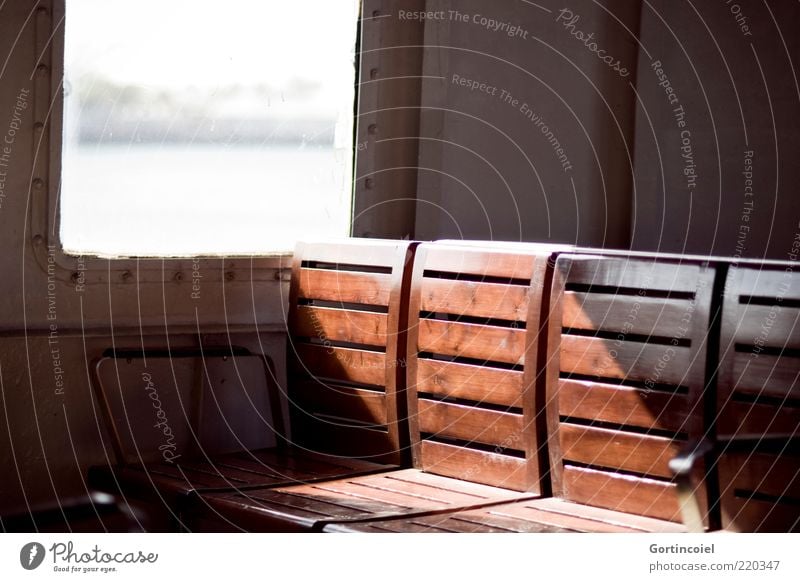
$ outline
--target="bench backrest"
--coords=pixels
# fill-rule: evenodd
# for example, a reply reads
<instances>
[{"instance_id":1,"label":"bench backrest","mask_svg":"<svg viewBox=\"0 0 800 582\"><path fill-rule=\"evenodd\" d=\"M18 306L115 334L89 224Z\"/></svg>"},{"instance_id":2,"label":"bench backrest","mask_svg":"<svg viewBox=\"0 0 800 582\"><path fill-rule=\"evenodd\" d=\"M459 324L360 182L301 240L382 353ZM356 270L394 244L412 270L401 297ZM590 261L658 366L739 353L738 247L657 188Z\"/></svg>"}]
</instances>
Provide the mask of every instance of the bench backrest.
<instances>
[{"instance_id":1,"label":"bench backrest","mask_svg":"<svg viewBox=\"0 0 800 582\"><path fill-rule=\"evenodd\" d=\"M800 458L796 441L800 438L800 272L794 272L791 267L780 269L742 267L730 270L727 278L720 343L717 436L734 440L722 453L718 464L723 528L744 531L797 531L800 527ZM736 437L748 439L752 446L743 446L735 441ZM768 441L757 442L762 437L773 437Z\"/></svg>"},{"instance_id":2,"label":"bench backrest","mask_svg":"<svg viewBox=\"0 0 800 582\"><path fill-rule=\"evenodd\" d=\"M532 245L526 249L481 248L472 246L431 243L419 245L415 262L409 311L408 370L409 415L414 466L428 472L521 491L541 492L544 422L536 416L542 405L542 394L536 395L539 341L542 324L540 316L550 251L545 247Z\"/></svg>"},{"instance_id":3,"label":"bench backrest","mask_svg":"<svg viewBox=\"0 0 800 582\"><path fill-rule=\"evenodd\" d=\"M604 257L584 255L560 255L553 276L549 332L548 391L547 408L550 460L554 496L584 504L674 521L682 521L668 462L690 436L698 437L702 430L703 412L700 397L705 384L707 335L715 269L698 262L681 263L641 258ZM698 487L707 506L705 490L699 470Z\"/></svg>"},{"instance_id":4,"label":"bench backrest","mask_svg":"<svg viewBox=\"0 0 800 582\"><path fill-rule=\"evenodd\" d=\"M356 239L333 243L298 243L294 255L288 316L289 342L289 396L293 443L320 452L400 464L408 445L404 388L405 381L402 357L405 351L404 273L410 272L414 242Z\"/></svg>"}]
</instances>

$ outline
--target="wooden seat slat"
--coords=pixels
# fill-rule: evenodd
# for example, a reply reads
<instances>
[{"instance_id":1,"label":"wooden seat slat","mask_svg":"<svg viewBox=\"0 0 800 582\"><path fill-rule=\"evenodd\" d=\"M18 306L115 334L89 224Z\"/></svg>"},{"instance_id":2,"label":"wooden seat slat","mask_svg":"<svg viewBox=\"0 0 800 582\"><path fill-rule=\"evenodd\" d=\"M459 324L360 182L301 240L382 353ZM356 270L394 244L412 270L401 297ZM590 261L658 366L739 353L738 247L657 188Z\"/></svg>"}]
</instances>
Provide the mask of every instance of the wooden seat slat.
<instances>
[{"instance_id":1,"label":"wooden seat slat","mask_svg":"<svg viewBox=\"0 0 800 582\"><path fill-rule=\"evenodd\" d=\"M437 437L448 437L473 442L495 445L500 445L504 443L521 442L523 438L524 420L522 414L517 414L484 409L473 406L455 404L419 399L417 421L421 432L430 434Z\"/></svg>"},{"instance_id":2,"label":"wooden seat slat","mask_svg":"<svg viewBox=\"0 0 800 582\"><path fill-rule=\"evenodd\" d=\"M559 431L562 453L565 460L591 465L604 464L625 471L629 471L658 477L671 478L672 474L668 466L669 461L680 451L680 443L670 438L638 434L621 431L562 423Z\"/></svg>"},{"instance_id":3,"label":"wooden seat slat","mask_svg":"<svg viewBox=\"0 0 800 582\"><path fill-rule=\"evenodd\" d=\"M295 336L313 338L321 341L342 342L384 347L387 342L387 335L388 315L381 313L375 313L346 309L339 309L301 305L296 310L294 326Z\"/></svg>"},{"instance_id":4,"label":"wooden seat slat","mask_svg":"<svg viewBox=\"0 0 800 582\"><path fill-rule=\"evenodd\" d=\"M796 302L800 299L800 273L788 268L748 266L730 270L726 280L720 342L720 367L717 394L717 434L722 440L718 446L718 471L722 528L733 531L760 532L800 531L800 456L796 443L800 433L800 359L796 351L800 345L800 311ZM736 438L748 437L745 445L737 444ZM782 350L794 350L779 355Z\"/></svg>"},{"instance_id":5,"label":"wooden seat slat","mask_svg":"<svg viewBox=\"0 0 800 582\"><path fill-rule=\"evenodd\" d=\"M298 280L298 298L313 299L335 302L374 305L388 305L391 292L391 274L354 272L320 269L300 268Z\"/></svg>"},{"instance_id":6,"label":"wooden seat slat","mask_svg":"<svg viewBox=\"0 0 800 582\"><path fill-rule=\"evenodd\" d=\"M444 244L434 246L430 245L427 250L425 265L425 270L461 274L469 274L481 277L495 277L530 281L536 269L536 256L550 255L550 250L546 247L537 252L504 251L499 249L488 250L478 247L471 249Z\"/></svg>"},{"instance_id":7,"label":"wooden seat slat","mask_svg":"<svg viewBox=\"0 0 800 582\"><path fill-rule=\"evenodd\" d=\"M629 386L606 384L590 381L561 379L558 394L558 408L560 416L587 419L603 422L679 432L687 430L687 420L689 412L689 406L686 394L662 392Z\"/></svg>"},{"instance_id":8,"label":"wooden seat slat","mask_svg":"<svg viewBox=\"0 0 800 582\"><path fill-rule=\"evenodd\" d=\"M569 284L580 285L590 285L596 287L625 288L633 290L635 295L646 296L654 291L669 291L675 293L694 293L697 289L696 283L701 270L697 263L688 260L684 263L671 263L669 268L655 255L651 258L617 258L593 256L570 255Z\"/></svg>"},{"instance_id":9,"label":"wooden seat slat","mask_svg":"<svg viewBox=\"0 0 800 582\"><path fill-rule=\"evenodd\" d=\"M481 403L487 403L522 408L523 380L523 371L511 370L453 362L447 362L424 358L418 358L417 363L417 373L415 387L418 392L439 396L470 400Z\"/></svg>"},{"instance_id":10,"label":"wooden seat slat","mask_svg":"<svg viewBox=\"0 0 800 582\"><path fill-rule=\"evenodd\" d=\"M418 319L419 341L418 346L420 351L438 354L513 364L523 364L525 355L525 330L516 328L486 326L477 324L431 319Z\"/></svg>"},{"instance_id":11,"label":"wooden seat slat","mask_svg":"<svg viewBox=\"0 0 800 582\"><path fill-rule=\"evenodd\" d=\"M786 356L782 357L762 353L746 352L737 352L728 354L725 359L732 368L733 375L728 377L727 381L732 382L735 391L757 395L764 395L779 398L791 398L800 399L800 358Z\"/></svg>"},{"instance_id":12,"label":"wooden seat slat","mask_svg":"<svg viewBox=\"0 0 800 582\"><path fill-rule=\"evenodd\" d=\"M421 469L457 479L467 480L479 483L490 484L516 490L526 490L528 479L526 461L522 458L489 451L472 449L428 440L424 440L420 445Z\"/></svg>"},{"instance_id":13,"label":"wooden seat slat","mask_svg":"<svg viewBox=\"0 0 800 582\"><path fill-rule=\"evenodd\" d=\"M420 307L422 311L504 320L517 321L526 321L529 303L528 298L529 287L525 286L429 278L425 278L421 284L421 294Z\"/></svg>"},{"instance_id":14,"label":"wooden seat slat","mask_svg":"<svg viewBox=\"0 0 800 582\"><path fill-rule=\"evenodd\" d=\"M293 403L304 410L318 414L323 414L333 415L342 410L347 410L349 418L359 422L374 425L384 425L388 424L386 396L383 392L353 387L324 383L317 380L310 380L305 382L299 380L297 388L293 393Z\"/></svg>"},{"instance_id":15,"label":"wooden seat slat","mask_svg":"<svg viewBox=\"0 0 800 582\"><path fill-rule=\"evenodd\" d=\"M739 305L739 314L738 323L733 337L736 343L751 347L755 347L755 341L763 334L770 345L783 349L800 349L800 309L786 307L776 300L773 305Z\"/></svg>"},{"instance_id":16,"label":"wooden seat slat","mask_svg":"<svg viewBox=\"0 0 800 582\"><path fill-rule=\"evenodd\" d=\"M647 336L673 337L680 333L683 327L682 319L686 312L685 302L637 295L625 295L610 293L591 293L567 291L563 295L562 303L563 315L562 326L566 328L586 330L595 330L601 328L606 331Z\"/></svg>"},{"instance_id":17,"label":"wooden seat slat","mask_svg":"<svg viewBox=\"0 0 800 582\"><path fill-rule=\"evenodd\" d=\"M577 503L592 505L623 512L677 522L682 521L674 486L668 482L632 476L609 471L602 471L571 466L564 466L563 471L563 485L566 498Z\"/></svg>"},{"instance_id":18,"label":"wooden seat slat","mask_svg":"<svg viewBox=\"0 0 800 582\"><path fill-rule=\"evenodd\" d=\"M698 353L689 347L653 344L630 341L619 343L615 340L564 334L561 339L561 370L566 373L617 379L628 381L648 382L678 385L686 385L702 381L702 367L692 365Z\"/></svg>"},{"instance_id":19,"label":"wooden seat slat","mask_svg":"<svg viewBox=\"0 0 800 582\"><path fill-rule=\"evenodd\" d=\"M387 371L393 366L387 366L387 355L382 352L318 345L295 341L289 346L289 350L295 352L296 358L292 366L292 373L320 378L380 387L385 386Z\"/></svg>"},{"instance_id":20,"label":"wooden seat slat","mask_svg":"<svg viewBox=\"0 0 800 582\"><path fill-rule=\"evenodd\" d=\"M726 436L740 434L796 434L800 437L800 406L783 403L780 407L773 404L761 404L754 402L746 402L732 401L725 404L725 413L717 419L717 430L719 435Z\"/></svg>"}]
</instances>

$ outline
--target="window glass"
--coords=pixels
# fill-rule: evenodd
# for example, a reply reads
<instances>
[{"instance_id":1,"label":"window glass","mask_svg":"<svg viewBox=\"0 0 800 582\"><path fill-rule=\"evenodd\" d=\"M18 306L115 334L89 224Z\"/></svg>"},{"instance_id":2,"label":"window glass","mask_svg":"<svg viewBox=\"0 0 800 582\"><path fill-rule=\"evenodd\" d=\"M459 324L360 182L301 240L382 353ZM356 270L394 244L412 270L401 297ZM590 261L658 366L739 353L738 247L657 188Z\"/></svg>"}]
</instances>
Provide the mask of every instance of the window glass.
<instances>
[{"instance_id":1,"label":"window glass","mask_svg":"<svg viewBox=\"0 0 800 582\"><path fill-rule=\"evenodd\" d=\"M357 0L306 0L302 3L249 0L203 1L149 0L67 0L65 37L64 134L60 199L62 244L68 253L133 256L262 254L290 250L299 237L348 235L350 225Z\"/></svg>"}]
</instances>

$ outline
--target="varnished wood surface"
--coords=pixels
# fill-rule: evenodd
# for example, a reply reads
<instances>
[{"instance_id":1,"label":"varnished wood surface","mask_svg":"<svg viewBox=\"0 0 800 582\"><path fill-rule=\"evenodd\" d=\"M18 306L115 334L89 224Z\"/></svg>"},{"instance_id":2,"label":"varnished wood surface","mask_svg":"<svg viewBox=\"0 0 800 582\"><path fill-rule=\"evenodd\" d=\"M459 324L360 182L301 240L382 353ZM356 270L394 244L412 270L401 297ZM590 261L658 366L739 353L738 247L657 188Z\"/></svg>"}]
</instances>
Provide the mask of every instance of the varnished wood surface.
<instances>
[{"instance_id":1,"label":"varnished wood surface","mask_svg":"<svg viewBox=\"0 0 800 582\"><path fill-rule=\"evenodd\" d=\"M392 285L392 278L390 274L353 272L317 269L301 268L298 278L298 297L305 299L315 299L336 302L375 305L388 305L390 300Z\"/></svg>"},{"instance_id":2,"label":"varnished wood surface","mask_svg":"<svg viewBox=\"0 0 800 582\"><path fill-rule=\"evenodd\" d=\"M89 485L98 489L117 491L124 494L158 500L174 506L178 498L194 491L271 486L340 477L346 475L378 471L384 466L356 459L339 458L298 450L264 449L221 455L208 459L189 460L185 462L136 464L120 467L95 467L89 474Z\"/></svg>"},{"instance_id":3,"label":"varnished wood surface","mask_svg":"<svg viewBox=\"0 0 800 582\"><path fill-rule=\"evenodd\" d=\"M425 473L418 470L411 469L365 476L328 481L306 485L222 494L204 494L197 497L191 510L213 516L221 522L230 522L247 531L320 531L327 523L381 518L427 511L466 508L483 504L524 498L526 494Z\"/></svg>"},{"instance_id":4,"label":"varnished wood surface","mask_svg":"<svg viewBox=\"0 0 800 582\"><path fill-rule=\"evenodd\" d=\"M544 246L505 248L501 246L456 245L432 243L419 246L411 285L408 350L409 413L414 466L430 472L523 491L541 492L546 458L544 454L543 384L540 356L545 284L555 248Z\"/></svg>"},{"instance_id":5,"label":"varnished wood surface","mask_svg":"<svg viewBox=\"0 0 800 582\"><path fill-rule=\"evenodd\" d=\"M441 437L447 437L465 441L496 445L511 442L521 444L523 440L524 420L521 414L484 409L478 407L419 399L418 404L418 421L421 432Z\"/></svg>"},{"instance_id":6,"label":"varnished wood surface","mask_svg":"<svg viewBox=\"0 0 800 582\"><path fill-rule=\"evenodd\" d=\"M701 397L705 381L714 268L701 262L677 262L637 257L578 256L566 254L559 257L553 279L550 316L549 345L550 366L547 371L549 401L557 404L547 409L551 473L555 497L574 504L678 523L681 517L668 461L681 449L689 435L701 435L704 421ZM695 476L699 497L707 495L700 467ZM702 501L703 511L707 512L707 500Z\"/></svg>"},{"instance_id":7,"label":"varnished wood surface","mask_svg":"<svg viewBox=\"0 0 800 582\"><path fill-rule=\"evenodd\" d=\"M726 282L721 333L716 429L722 439L734 439L738 436L752 436L750 448L721 445L718 474L721 497L722 526L728 530L772 532L800 531L800 458L796 441L800 434L800 323L800 273L790 269L774 269L754 266L730 270ZM781 437L794 434L794 440Z\"/></svg>"},{"instance_id":8,"label":"varnished wood surface","mask_svg":"<svg viewBox=\"0 0 800 582\"><path fill-rule=\"evenodd\" d=\"M521 408L523 404L523 371L460 363L439 361L427 358L418 358L416 362L417 368L416 380L412 388L419 392L444 397L472 400L472 401Z\"/></svg>"},{"instance_id":9,"label":"varnished wood surface","mask_svg":"<svg viewBox=\"0 0 800 582\"><path fill-rule=\"evenodd\" d=\"M623 425L628 425L679 432L688 430L687 420L689 413L689 405L687 395L674 392L662 392L651 389L579 380L560 380L558 395L558 411L561 416L580 418Z\"/></svg>"},{"instance_id":10,"label":"varnished wood surface","mask_svg":"<svg viewBox=\"0 0 800 582\"><path fill-rule=\"evenodd\" d=\"M375 532L486 533L559 533L563 532L616 533L643 533L647 532L680 533L686 531L682 524L567 502L550 498L496 505L478 509L434 515L391 519L370 522L330 524L323 529L327 532Z\"/></svg>"},{"instance_id":11,"label":"varnished wood surface","mask_svg":"<svg viewBox=\"0 0 800 582\"><path fill-rule=\"evenodd\" d=\"M429 278L425 278L421 284L421 293L420 310L425 311L469 316L514 321L526 321L529 304L528 298L529 290L527 286Z\"/></svg>"},{"instance_id":12,"label":"varnished wood surface","mask_svg":"<svg viewBox=\"0 0 800 582\"><path fill-rule=\"evenodd\" d=\"M430 319L419 319L418 346L419 351L512 364L523 364L525 357L525 330L468 323Z\"/></svg>"},{"instance_id":13,"label":"varnished wood surface","mask_svg":"<svg viewBox=\"0 0 800 582\"><path fill-rule=\"evenodd\" d=\"M318 339L322 341L343 342L375 346L385 346L388 340L387 334L388 316L382 313L374 313L349 309L338 309L308 306L298 306L293 331L294 336Z\"/></svg>"},{"instance_id":14,"label":"varnished wood surface","mask_svg":"<svg viewBox=\"0 0 800 582\"><path fill-rule=\"evenodd\" d=\"M406 376L403 358L406 350L406 299L414 244L402 241L381 241L364 239L330 243L298 244L295 252L288 314L289 360L288 394L293 431L290 440L300 446L322 452L370 458L377 462L402 463L408 444L407 416L404 393Z\"/></svg>"}]
</instances>

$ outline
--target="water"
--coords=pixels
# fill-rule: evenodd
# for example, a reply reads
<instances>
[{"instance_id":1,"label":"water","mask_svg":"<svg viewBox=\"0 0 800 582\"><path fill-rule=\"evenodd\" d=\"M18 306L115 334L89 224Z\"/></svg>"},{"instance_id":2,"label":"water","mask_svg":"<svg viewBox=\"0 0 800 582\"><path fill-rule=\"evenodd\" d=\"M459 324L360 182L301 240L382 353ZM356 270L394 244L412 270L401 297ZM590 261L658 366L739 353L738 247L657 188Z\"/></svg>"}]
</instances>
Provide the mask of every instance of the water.
<instances>
[{"instance_id":1,"label":"water","mask_svg":"<svg viewBox=\"0 0 800 582\"><path fill-rule=\"evenodd\" d=\"M136 256L211 254L262 254L290 250L298 239L346 236L349 230L351 198L348 151L321 148L196 145L89 145L65 148L61 200L61 238L66 250L73 253Z\"/></svg>"}]
</instances>

